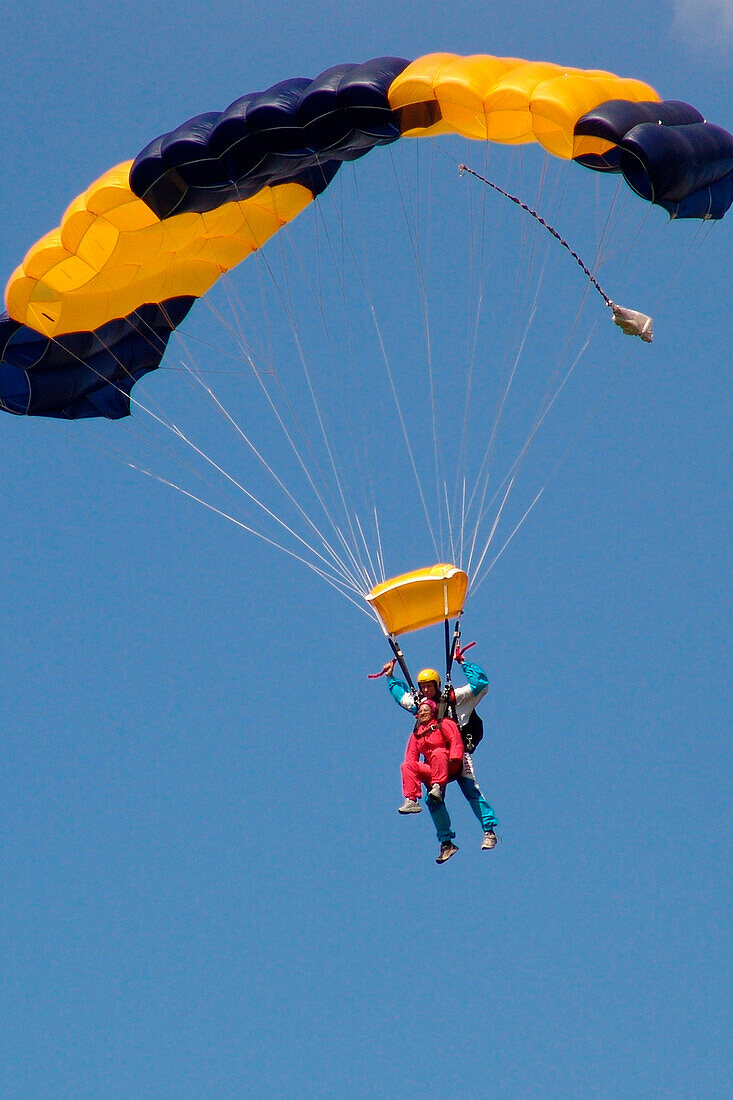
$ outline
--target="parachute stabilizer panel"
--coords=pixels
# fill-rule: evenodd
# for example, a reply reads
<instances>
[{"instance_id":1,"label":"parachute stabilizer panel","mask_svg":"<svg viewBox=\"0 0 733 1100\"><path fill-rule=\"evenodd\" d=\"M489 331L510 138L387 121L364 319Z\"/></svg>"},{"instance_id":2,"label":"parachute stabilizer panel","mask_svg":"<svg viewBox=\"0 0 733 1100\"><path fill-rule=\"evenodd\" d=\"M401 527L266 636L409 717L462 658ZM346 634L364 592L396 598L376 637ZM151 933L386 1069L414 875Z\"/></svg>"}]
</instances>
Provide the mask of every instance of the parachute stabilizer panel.
<instances>
[{"instance_id":1,"label":"parachute stabilizer panel","mask_svg":"<svg viewBox=\"0 0 733 1100\"><path fill-rule=\"evenodd\" d=\"M429 626L460 615L463 609L468 589L468 576L464 571L450 564L442 563L430 567L404 574L381 583L371 590L365 598L375 611L386 633L395 636Z\"/></svg>"}]
</instances>

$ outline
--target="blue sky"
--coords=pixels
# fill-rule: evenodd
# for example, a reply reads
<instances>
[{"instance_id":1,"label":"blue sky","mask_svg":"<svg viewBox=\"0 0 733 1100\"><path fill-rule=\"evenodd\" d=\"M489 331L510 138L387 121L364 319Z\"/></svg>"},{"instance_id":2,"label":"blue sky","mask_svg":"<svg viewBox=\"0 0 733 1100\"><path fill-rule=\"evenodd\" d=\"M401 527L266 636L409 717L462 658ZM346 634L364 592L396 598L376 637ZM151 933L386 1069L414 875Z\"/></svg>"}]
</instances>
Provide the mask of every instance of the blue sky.
<instances>
[{"instance_id":1,"label":"blue sky","mask_svg":"<svg viewBox=\"0 0 733 1100\"><path fill-rule=\"evenodd\" d=\"M428 817L398 818L399 764L408 729L380 683L366 679L389 655L377 627L302 566L127 465L130 461L168 477L167 457L129 424L81 425L2 417L4 520L3 874L0 1092L7 1097L396 1096L419 1089L450 1097L722 1097L730 1094L730 859L729 518L730 221L698 230L624 199L603 272L620 302L655 312L655 344L639 346L609 326L601 303L587 302L581 322L595 339L557 415L530 453L515 518L543 486L544 494L467 607L464 630L491 679L476 773L500 820L501 845L487 854L464 800L449 792L461 852L442 868ZM434 3L410 12L379 2L347 8L318 0L250 11L216 3L121 3L15 4L4 35L3 269L7 275L89 181L183 120L284 78L389 53L411 58L433 50L524 56L636 75L729 129L733 19L729 0L692 3L584 3L546 4L520 18L516 4ZM403 302L415 280L408 256L398 257L377 152L357 167L364 232L384 294L379 321L399 363L421 357ZM358 371L376 413L372 469L397 570L426 545L410 475L392 453L394 405L381 407L371 369ZM550 361L584 290L576 269L551 246L531 361ZM437 155L432 258L450 291L469 184ZM517 292L506 259L524 226L496 205L485 305L498 347ZM561 205L547 184L541 202L589 254L605 190L578 168ZM188 388L174 369L145 381L146 400L184 417ZM430 321L435 359L451 379L458 310L443 305ZM404 639L412 668L438 661L439 634ZM222 333L201 305L187 323L190 339L222 345ZM246 262L232 281L246 303L262 267ZM270 316L273 360L290 355L274 308ZM224 441L226 468L239 477L247 447ZM292 233L295 257L309 257L306 218ZM411 433L422 439L426 414L417 401L409 410ZM475 400L480 409L491 388L479 373ZM222 424L213 418L204 437L213 448Z\"/></svg>"}]
</instances>

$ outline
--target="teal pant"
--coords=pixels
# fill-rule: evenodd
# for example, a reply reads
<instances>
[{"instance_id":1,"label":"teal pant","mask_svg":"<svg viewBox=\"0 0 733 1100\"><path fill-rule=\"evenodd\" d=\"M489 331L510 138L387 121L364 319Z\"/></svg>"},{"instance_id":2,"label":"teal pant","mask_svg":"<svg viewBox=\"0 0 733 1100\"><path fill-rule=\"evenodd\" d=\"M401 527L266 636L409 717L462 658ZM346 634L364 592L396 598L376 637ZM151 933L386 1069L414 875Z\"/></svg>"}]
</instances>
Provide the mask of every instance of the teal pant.
<instances>
[{"instance_id":1,"label":"teal pant","mask_svg":"<svg viewBox=\"0 0 733 1100\"><path fill-rule=\"evenodd\" d=\"M499 824L492 808L483 796L474 778L467 776L458 776L455 781L468 801L475 815L481 824L484 831L492 830ZM425 799L440 843L452 840L456 833L452 830L450 816L444 801L437 802L430 798Z\"/></svg>"}]
</instances>

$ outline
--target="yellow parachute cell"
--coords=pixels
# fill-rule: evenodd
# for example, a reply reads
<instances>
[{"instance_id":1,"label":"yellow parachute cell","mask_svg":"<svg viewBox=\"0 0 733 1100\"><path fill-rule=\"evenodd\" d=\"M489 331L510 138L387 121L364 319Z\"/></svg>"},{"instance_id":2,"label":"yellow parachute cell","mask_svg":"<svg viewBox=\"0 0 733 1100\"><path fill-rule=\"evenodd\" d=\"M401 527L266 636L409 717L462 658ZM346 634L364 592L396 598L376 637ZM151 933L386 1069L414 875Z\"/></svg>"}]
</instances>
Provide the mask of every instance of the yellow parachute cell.
<instances>
[{"instance_id":1,"label":"yellow parachute cell","mask_svg":"<svg viewBox=\"0 0 733 1100\"><path fill-rule=\"evenodd\" d=\"M124 317L144 304L189 295L199 296L206 292L222 272L230 270L264 243L313 199L312 192L295 182L264 187L248 200L227 203L212 212L179 214L161 221L129 188L129 161L106 172L69 206L59 228L44 236L28 253L6 287L7 312L48 337L95 328L115 318Z\"/></svg>"},{"instance_id":2,"label":"yellow parachute cell","mask_svg":"<svg viewBox=\"0 0 733 1100\"><path fill-rule=\"evenodd\" d=\"M134 163L128 160L110 169L69 206L60 227L41 239L29 252L6 286L6 306L9 317L48 337L96 329L111 320L127 317L145 304L204 294L224 271L230 270L269 239L312 200L315 191L297 181L272 181L242 201L227 201L206 212L184 209L164 218L156 216L145 197L132 187ZM657 92L645 83L594 70L584 71L551 63L482 55L465 57L445 53L428 55L408 64L389 85L384 104L398 113L401 136L420 136L453 133L477 140L514 144L537 141L551 153L564 158L607 151L610 143L594 137L574 137L574 125L583 113L609 99L658 100ZM246 149L246 111L238 144ZM304 137L296 150L299 156L310 141ZM299 169L295 150L290 162L296 175ZM207 153L207 164L226 164ZM232 198L238 191L232 180ZM182 182L173 171L175 185Z\"/></svg>"},{"instance_id":3,"label":"yellow parachute cell","mask_svg":"<svg viewBox=\"0 0 733 1100\"><path fill-rule=\"evenodd\" d=\"M129 415L130 387L160 363L170 334L217 279L258 249L327 188L341 165L405 137L446 134L509 145L538 142L547 152L602 172L621 172L632 190L677 218L721 219L733 200L733 136L706 121L697 109L678 101L659 102L658 93L644 81L542 61L478 54L466 57L441 52L409 61L395 56L335 67L312 80L295 78L238 98L223 111L208 111L153 139L137 156L110 169L70 204L59 227L41 238L10 278L5 294L6 315L0 315L0 408L19 414L76 417Z\"/></svg>"},{"instance_id":4,"label":"yellow parachute cell","mask_svg":"<svg viewBox=\"0 0 733 1100\"><path fill-rule=\"evenodd\" d=\"M601 70L582 70L550 63L480 55L465 57L448 54L431 54L410 63L389 87L389 99L392 107L402 111L401 135L414 137L444 133L455 133L471 139L513 144L537 141L552 154L567 159L576 156L574 126L580 116L603 101L613 99L659 101L659 94L646 82L620 77Z\"/></svg>"}]
</instances>

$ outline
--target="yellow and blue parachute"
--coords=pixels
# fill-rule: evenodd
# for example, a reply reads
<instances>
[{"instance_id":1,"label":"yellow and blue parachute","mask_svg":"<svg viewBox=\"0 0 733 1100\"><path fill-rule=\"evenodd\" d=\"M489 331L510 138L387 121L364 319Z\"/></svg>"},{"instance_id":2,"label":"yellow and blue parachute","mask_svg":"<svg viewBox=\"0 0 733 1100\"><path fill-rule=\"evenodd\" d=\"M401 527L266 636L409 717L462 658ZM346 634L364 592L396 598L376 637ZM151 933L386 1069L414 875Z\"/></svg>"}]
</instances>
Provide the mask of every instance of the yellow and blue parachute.
<instances>
[{"instance_id":1,"label":"yellow and blue parachute","mask_svg":"<svg viewBox=\"0 0 733 1100\"><path fill-rule=\"evenodd\" d=\"M133 383L160 364L171 333L217 278L256 250L327 187L342 164L401 138L455 134L477 140L513 144L535 141L551 153L597 171L620 173L641 198L663 207L674 218L721 219L733 201L733 136L686 103L660 100L654 89L640 80L513 58L432 54L411 62L394 56L332 67L314 79L294 78L236 100L226 110L199 115L150 143L136 158L108 170L68 207L59 227L37 241L8 282L0 326L0 407L10 413L67 418L128 416Z\"/></svg>"}]
</instances>

